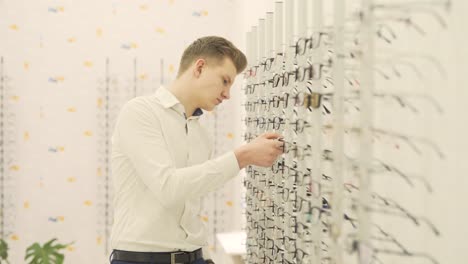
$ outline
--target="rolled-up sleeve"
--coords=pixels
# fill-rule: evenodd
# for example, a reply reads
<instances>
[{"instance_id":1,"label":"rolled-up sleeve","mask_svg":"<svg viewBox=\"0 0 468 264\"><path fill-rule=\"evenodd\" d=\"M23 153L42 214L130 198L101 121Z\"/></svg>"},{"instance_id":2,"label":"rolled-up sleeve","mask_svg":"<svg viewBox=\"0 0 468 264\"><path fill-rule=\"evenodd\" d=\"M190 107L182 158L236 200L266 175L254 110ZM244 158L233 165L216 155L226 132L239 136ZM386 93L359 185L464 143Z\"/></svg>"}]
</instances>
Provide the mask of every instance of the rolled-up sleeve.
<instances>
[{"instance_id":1,"label":"rolled-up sleeve","mask_svg":"<svg viewBox=\"0 0 468 264\"><path fill-rule=\"evenodd\" d=\"M183 168L176 168L163 135L161 122L154 112L144 103L130 101L123 108L117 121L114 135L117 139L122 154L128 158L133 165L138 176L157 198L162 205L168 208L174 205L183 203L188 199L199 197L208 192L215 190L237 175L240 169L234 152L228 152L223 155L200 164Z\"/></svg>"}]
</instances>

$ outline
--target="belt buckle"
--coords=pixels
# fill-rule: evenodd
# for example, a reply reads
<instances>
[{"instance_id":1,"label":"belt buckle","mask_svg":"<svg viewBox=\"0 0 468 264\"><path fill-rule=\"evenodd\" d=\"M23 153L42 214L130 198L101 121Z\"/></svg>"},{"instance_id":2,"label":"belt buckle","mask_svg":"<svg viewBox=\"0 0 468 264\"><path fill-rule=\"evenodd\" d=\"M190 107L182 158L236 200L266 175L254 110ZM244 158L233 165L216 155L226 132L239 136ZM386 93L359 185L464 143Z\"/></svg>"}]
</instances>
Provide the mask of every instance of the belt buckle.
<instances>
[{"instance_id":1,"label":"belt buckle","mask_svg":"<svg viewBox=\"0 0 468 264\"><path fill-rule=\"evenodd\" d=\"M171 264L182 264L184 263L179 263L175 262L175 259L176 255L182 254L185 252L171 252Z\"/></svg>"}]
</instances>

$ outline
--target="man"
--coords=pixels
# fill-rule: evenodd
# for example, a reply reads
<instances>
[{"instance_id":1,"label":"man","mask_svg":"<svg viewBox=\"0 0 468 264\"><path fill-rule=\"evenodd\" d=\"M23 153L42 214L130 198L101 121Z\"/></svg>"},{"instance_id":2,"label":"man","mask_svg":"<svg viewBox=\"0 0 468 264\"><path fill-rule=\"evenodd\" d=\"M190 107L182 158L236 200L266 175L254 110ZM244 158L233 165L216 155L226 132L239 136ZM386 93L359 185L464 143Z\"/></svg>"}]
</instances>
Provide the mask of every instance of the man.
<instances>
[{"instance_id":1,"label":"man","mask_svg":"<svg viewBox=\"0 0 468 264\"><path fill-rule=\"evenodd\" d=\"M176 80L167 89L162 87L152 96L134 98L123 106L117 121L112 139L112 167L115 192L114 207L114 221L111 237L111 244L114 250L111 256L111 264L149 263L166 264L183 263L214 263L210 260L204 260L202 250L207 242L207 233L198 214L200 209L200 197L219 188L247 165L270 166L282 152L282 143L278 140L281 135L274 133L267 133L242 146L217 158L210 159L211 149L209 145L210 139L197 121L203 110L210 111L230 97L230 89L236 76L245 69L247 62L244 54L229 41L220 37L211 36L198 39L184 50Z\"/></svg>"}]
</instances>

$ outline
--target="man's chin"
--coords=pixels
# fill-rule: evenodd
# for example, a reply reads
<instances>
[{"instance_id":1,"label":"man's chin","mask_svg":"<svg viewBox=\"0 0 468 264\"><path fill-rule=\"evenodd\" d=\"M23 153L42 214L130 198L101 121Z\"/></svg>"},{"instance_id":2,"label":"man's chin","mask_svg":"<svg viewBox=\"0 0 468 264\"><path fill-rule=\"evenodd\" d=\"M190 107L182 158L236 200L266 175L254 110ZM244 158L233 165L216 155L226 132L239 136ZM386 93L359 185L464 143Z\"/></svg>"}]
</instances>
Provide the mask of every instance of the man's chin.
<instances>
[{"instance_id":1,"label":"man's chin","mask_svg":"<svg viewBox=\"0 0 468 264\"><path fill-rule=\"evenodd\" d=\"M202 109L206 111L210 111L209 112L213 111L216 107L216 105L211 105L213 106L205 106L199 107Z\"/></svg>"}]
</instances>

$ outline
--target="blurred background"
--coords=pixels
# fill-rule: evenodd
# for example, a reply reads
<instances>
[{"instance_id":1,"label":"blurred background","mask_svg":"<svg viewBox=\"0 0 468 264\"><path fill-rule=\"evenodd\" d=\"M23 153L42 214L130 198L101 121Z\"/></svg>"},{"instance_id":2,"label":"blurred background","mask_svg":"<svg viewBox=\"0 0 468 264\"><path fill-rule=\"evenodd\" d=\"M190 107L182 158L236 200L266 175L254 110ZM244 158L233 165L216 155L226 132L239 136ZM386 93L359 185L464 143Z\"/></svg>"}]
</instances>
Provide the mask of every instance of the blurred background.
<instances>
[{"instance_id":1,"label":"blurred background","mask_svg":"<svg viewBox=\"0 0 468 264\"><path fill-rule=\"evenodd\" d=\"M112 178L108 159L113 123L123 103L136 96L151 94L161 86L169 84L176 76L180 57L185 47L198 37L216 35L227 38L242 50L247 52L247 32L276 7L273 0L169 0L125 1L121 0L81 1L59 0L50 1L0 0L1 154L1 237L8 245L9 263L28 263L24 259L26 249L35 242L42 244L56 237L62 244L73 243L64 247L65 263L106 263L110 251L108 238L112 219ZM425 35L417 41L402 33L395 45L402 49L410 49L417 54L427 54L437 59L439 67L426 60L417 66L423 79L407 82L431 94L443 110L437 111L423 103L418 114L410 117L406 112L375 111L375 121L398 130L404 129L432 139L445 154L442 160L431 154L414 161L405 151L388 153L398 163L402 159L429 180L434 192L426 192L420 185L413 188L393 184L389 181L377 182L376 187L393 193L397 200L410 205L420 214L430 218L442 234L435 238L426 232L411 232L404 227L395 232L420 246L442 263L453 264L466 263L468 256L468 203L468 161L468 103L467 77L468 73L468 42L467 18L468 2L464 0L452 0L450 10L442 12L447 26L443 28L430 19L422 17L419 21ZM240 234L245 231L245 208L243 182L245 171L228 183L223 189L204 197L204 209L200 217L208 225L210 233L209 249L217 263L234 263L216 234L233 232ZM205 115L202 121L209 129L216 147L214 155L219 155L243 143L245 130L244 87L246 80L240 74L232 89L232 99ZM333 7L323 9L324 18L333 16ZM405 261L384 263L432 263L426 260ZM245 242L231 240L233 244L245 247ZM256 64L250 53L249 66ZM423 148L422 153L431 152L430 148Z\"/></svg>"}]
</instances>

